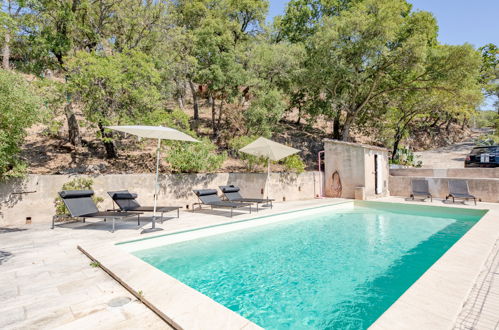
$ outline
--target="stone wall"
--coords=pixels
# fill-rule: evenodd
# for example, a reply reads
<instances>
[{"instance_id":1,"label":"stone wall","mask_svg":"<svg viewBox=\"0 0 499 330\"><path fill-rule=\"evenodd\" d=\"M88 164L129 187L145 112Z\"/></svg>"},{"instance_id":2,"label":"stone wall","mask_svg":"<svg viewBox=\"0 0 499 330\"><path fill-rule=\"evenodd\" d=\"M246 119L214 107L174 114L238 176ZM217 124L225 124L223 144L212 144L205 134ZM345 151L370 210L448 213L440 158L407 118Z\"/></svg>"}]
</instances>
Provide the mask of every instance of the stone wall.
<instances>
[{"instance_id":1,"label":"stone wall","mask_svg":"<svg viewBox=\"0 0 499 330\"><path fill-rule=\"evenodd\" d=\"M16 179L0 184L0 226L16 225L26 223L26 217L32 217L32 223L50 223L55 211L53 201L62 185L77 176L61 175L30 175L23 179ZM267 176L265 173L214 173L212 174L173 174L160 176L160 184L159 205L173 205L182 206L185 210L187 205L191 206L197 199L192 189L217 188L221 185L233 184L241 187L241 192L244 197L262 198ZM106 192L114 190L127 189L138 194L138 201L144 205L152 205L154 188L154 174L131 174L115 175L107 175L85 176L94 179L94 189L97 195L103 197L104 201L98 207L102 210L112 208L112 201ZM277 201L290 200L311 199L319 195L319 172L305 172L300 174L280 173L272 173L270 179L270 197Z\"/></svg>"}]
</instances>

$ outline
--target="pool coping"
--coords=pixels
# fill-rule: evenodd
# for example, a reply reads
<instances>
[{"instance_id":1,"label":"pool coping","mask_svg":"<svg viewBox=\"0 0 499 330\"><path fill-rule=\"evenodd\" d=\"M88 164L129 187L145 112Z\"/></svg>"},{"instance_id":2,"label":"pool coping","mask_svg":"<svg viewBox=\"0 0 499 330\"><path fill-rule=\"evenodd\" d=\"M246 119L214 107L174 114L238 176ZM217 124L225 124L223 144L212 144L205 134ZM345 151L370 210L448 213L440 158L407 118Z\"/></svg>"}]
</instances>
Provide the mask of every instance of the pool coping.
<instances>
[{"instance_id":1,"label":"pool coping","mask_svg":"<svg viewBox=\"0 0 499 330\"><path fill-rule=\"evenodd\" d=\"M460 310L487 255L482 258L475 258L475 254L487 247L493 248L493 242L480 238L478 243L474 236L481 236L493 229L499 230L499 223L494 223L492 218L499 213L499 210L489 211L473 227L410 287L370 328L375 329L419 329L423 327L440 328L448 328L452 325ZM166 322L176 329L261 329L259 326L163 272L127 252L116 244L134 241L121 239L113 242L109 242L79 245L78 249L94 261L99 263L100 267L121 284ZM150 235L147 239L221 226L215 225L173 232L166 235ZM474 265L468 268L469 263L463 267L469 270L463 274L460 256L464 255L474 260ZM300 206L285 212L270 214L263 217L275 216L312 208ZM221 225L230 225L257 219L262 217L249 218L228 222ZM428 298L428 287L434 290ZM363 204L349 199L348 203ZM436 309L428 311L428 306L435 306ZM452 276L453 281L446 281L447 276ZM412 317L413 309L419 317ZM344 204L331 201L331 205ZM455 209L455 207L439 206L444 208ZM435 289L442 293L436 296ZM403 205L410 203L392 203ZM440 310L447 313L440 315ZM441 304L435 301L444 300ZM456 285L461 290L455 290ZM475 248L466 252L470 247Z\"/></svg>"},{"instance_id":2,"label":"pool coping","mask_svg":"<svg viewBox=\"0 0 499 330\"><path fill-rule=\"evenodd\" d=\"M464 235L448 250L408 289L370 326L370 330L407 329L448 329L453 328L458 316L478 277L498 238L499 228L499 205L487 208L488 212ZM450 206L457 210L470 206ZM411 203L410 204L428 205L428 203Z\"/></svg>"}]
</instances>

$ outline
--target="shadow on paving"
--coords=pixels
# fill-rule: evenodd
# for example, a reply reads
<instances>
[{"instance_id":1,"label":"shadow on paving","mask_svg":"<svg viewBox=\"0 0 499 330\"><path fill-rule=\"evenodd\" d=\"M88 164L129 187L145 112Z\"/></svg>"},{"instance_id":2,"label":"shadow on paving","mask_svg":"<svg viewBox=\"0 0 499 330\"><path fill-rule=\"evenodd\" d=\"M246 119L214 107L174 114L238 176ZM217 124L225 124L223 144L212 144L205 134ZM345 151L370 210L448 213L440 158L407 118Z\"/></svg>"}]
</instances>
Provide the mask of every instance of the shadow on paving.
<instances>
[{"instance_id":1,"label":"shadow on paving","mask_svg":"<svg viewBox=\"0 0 499 330\"><path fill-rule=\"evenodd\" d=\"M6 261L13 256L10 252L5 251L1 251L0 249L0 265L4 262Z\"/></svg>"},{"instance_id":2,"label":"shadow on paving","mask_svg":"<svg viewBox=\"0 0 499 330\"><path fill-rule=\"evenodd\" d=\"M26 229L18 228L14 228L0 227L0 234L8 233L12 232L16 232L28 230Z\"/></svg>"}]
</instances>

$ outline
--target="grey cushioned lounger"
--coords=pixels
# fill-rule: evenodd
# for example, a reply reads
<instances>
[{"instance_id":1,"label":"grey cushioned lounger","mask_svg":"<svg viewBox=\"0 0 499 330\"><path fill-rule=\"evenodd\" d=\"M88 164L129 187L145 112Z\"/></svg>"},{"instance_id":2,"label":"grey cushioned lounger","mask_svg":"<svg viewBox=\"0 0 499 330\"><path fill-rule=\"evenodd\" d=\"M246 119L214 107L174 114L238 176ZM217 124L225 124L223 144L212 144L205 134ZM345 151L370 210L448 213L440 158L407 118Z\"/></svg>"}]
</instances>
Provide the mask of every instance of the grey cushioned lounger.
<instances>
[{"instance_id":1,"label":"grey cushioned lounger","mask_svg":"<svg viewBox=\"0 0 499 330\"><path fill-rule=\"evenodd\" d=\"M449 180L448 183L449 193L446 197L446 201L448 198L452 198L452 201L455 202L455 199L461 199L466 200L473 199L476 206L477 202L476 204L476 198L475 196L470 194L469 191L468 182L465 180Z\"/></svg>"},{"instance_id":2,"label":"grey cushioned lounger","mask_svg":"<svg viewBox=\"0 0 499 330\"><path fill-rule=\"evenodd\" d=\"M70 213L71 217L79 218L83 218L83 221L88 218L97 218L106 220L108 219L112 219L112 233L115 229L115 219L125 219L131 217L137 217L138 221L138 225L140 225L140 219L139 217L140 213L136 213L112 211L104 211L106 212L99 211L96 205L92 199L94 192L91 190L68 190L59 192L59 194ZM52 226L52 230L55 224L55 219L53 217Z\"/></svg>"},{"instance_id":3,"label":"grey cushioned lounger","mask_svg":"<svg viewBox=\"0 0 499 330\"><path fill-rule=\"evenodd\" d=\"M432 195L429 190L429 188L428 181L424 179L413 179L411 182L411 192L410 196L413 201L416 196L424 196L426 200L426 198L430 198L431 202L432 200Z\"/></svg>"},{"instance_id":4,"label":"grey cushioned lounger","mask_svg":"<svg viewBox=\"0 0 499 330\"><path fill-rule=\"evenodd\" d=\"M141 206L136 199L138 194L131 193L127 190L121 190L119 191L112 191L108 192L109 195L121 211L134 212L142 212L146 213L154 212L154 206ZM177 206L157 206L156 211L161 213L161 222L163 222L163 214L167 212L173 211L177 211L177 218L179 218L179 211L181 207Z\"/></svg>"},{"instance_id":5,"label":"grey cushioned lounger","mask_svg":"<svg viewBox=\"0 0 499 330\"><path fill-rule=\"evenodd\" d=\"M232 185L227 185L229 186L219 186L224 195L227 199L228 200L232 202L240 202L255 203L257 207L257 213L258 211L258 207L260 203L264 203L269 204L271 208L273 207L272 202L275 199L259 198L244 198L240 193L240 188L236 186Z\"/></svg>"},{"instance_id":6,"label":"grey cushioned lounger","mask_svg":"<svg viewBox=\"0 0 499 330\"><path fill-rule=\"evenodd\" d=\"M222 201L218 195L216 189L202 189L200 190L193 190L193 191L201 202L199 203L194 203L192 208L194 212L195 205L199 205L201 209L201 205L208 205L212 208L231 208L231 218L233 215L233 209L245 207L249 207L249 213L251 213L251 203L242 203L238 202Z\"/></svg>"}]
</instances>

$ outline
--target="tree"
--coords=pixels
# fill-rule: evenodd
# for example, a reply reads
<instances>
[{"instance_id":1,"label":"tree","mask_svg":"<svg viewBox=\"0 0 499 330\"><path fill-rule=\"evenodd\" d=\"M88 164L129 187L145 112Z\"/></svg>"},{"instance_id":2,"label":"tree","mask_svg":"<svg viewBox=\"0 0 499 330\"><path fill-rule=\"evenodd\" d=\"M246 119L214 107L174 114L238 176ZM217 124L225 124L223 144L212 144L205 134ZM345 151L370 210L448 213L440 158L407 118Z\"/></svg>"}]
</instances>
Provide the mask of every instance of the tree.
<instances>
[{"instance_id":1,"label":"tree","mask_svg":"<svg viewBox=\"0 0 499 330\"><path fill-rule=\"evenodd\" d=\"M326 17L331 17L339 15L342 11L351 7L355 3L360 0L292 0L288 2L284 15L276 17L275 21L279 32L279 36L277 40L285 39L293 43L306 42L317 30Z\"/></svg>"},{"instance_id":2,"label":"tree","mask_svg":"<svg viewBox=\"0 0 499 330\"><path fill-rule=\"evenodd\" d=\"M496 45L492 44L487 44L479 49L482 54L482 58L483 62L481 70L481 81L485 86L485 90L487 95L496 97L495 105L497 110L498 117L499 115L499 49Z\"/></svg>"},{"instance_id":3,"label":"tree","mask_svg":"<svg viewBox=\"0 0 499 330\"><path fill-rule=\"evenodd\" d=\"M108 158L115 158L117 154L112 138L112 134L104 128L108 125L130 123L135 123L146 113L161 109L163 100L160 85L161 81L159 72L157 71L151 58L143 53L135 51L124 53L119 53L109 56L94 52L90 53L78 52L75 57L68 59L66 66L70 76L68 84L69 90L83 102L83 111L86 119L97 126Z\"/></svg>"},{"instance_id":4,"label":"tree","mask_svg":"<svg viewBox=\"0 0 499 330\"><path fill-rule=\"evenodd\" d=\"M321 104L321 114L334 121L334 138L350 139L350 130L355 121L368 113L370 108L379 98L396 93L413 90L429 90L443 88L449 77L461 75L461 68L471 62L476 69L476 52L469 46L449 49L437 46L436 35L438 29L434 17L428 12L410 12L410 5L402 0L383 0L379 1L367 0L341 12L335 19L327 19L311 39L308 61L307 82L313 91L312 95L316 100L315 104Z\"/></svg>"},{"instance_id":5,"label":"tree","mask_svg":"<svg viewBox=\"0 0 499 330\"><path fill-rule=\"evenodd\" d=\"M23 165L22 161L19 157L20 150L27 133L27 129L37 120L43 103L40 97L36 93L34 88L21 76L13 72L0 69L0 178L12 176L17 176L21 174Z\"/></svg>"},{"instance_id":6,"label":"tree","mask_svg":"<svg viewBox=\"0 0 499 330\"><path fill-rule=\"evenodd\" d=\"M269 137L271 136L283 114L286 107L282 94L275 88L268 87L257 91L254 98L249 107L244 113L245 122L247 129L247 134L252 135L259 135Z\"/></svg>"}]
</instances>

